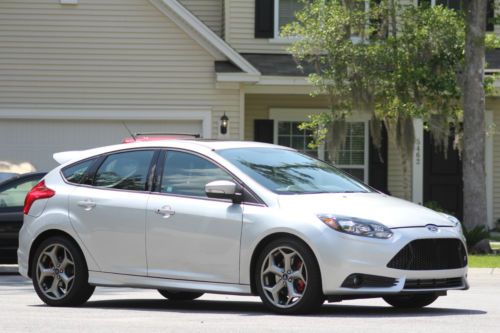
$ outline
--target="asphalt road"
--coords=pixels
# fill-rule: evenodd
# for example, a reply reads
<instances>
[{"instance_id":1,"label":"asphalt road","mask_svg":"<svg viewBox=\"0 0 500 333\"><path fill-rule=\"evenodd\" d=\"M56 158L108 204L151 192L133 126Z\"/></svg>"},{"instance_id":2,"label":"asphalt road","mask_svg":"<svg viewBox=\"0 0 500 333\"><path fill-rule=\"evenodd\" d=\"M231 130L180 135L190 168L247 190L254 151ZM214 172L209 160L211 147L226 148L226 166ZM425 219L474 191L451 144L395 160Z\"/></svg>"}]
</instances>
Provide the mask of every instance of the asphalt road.
<instances>
[{"instance_id":1,"label":"asphalt road","mask_svg":"<svg viewBox=\"0 0 500 333\"><path fill-rule=\"evenodd\" d=\"M46 306L37 298L30 281L15 275L0 275L0 332L178 332L282 332L374 332L378 333L395 332L455 333L460 332L487 333L500 332L500 270L474 269L469 272L470 291L451 291L447 297L442 297L429 307L421 310L397 310L389 307L380 299L348 301L324 305L317 314L305 316L279 316L268 313L257 297L243 297L216 295L205 295L197 301L182 303L167 302L154 290L99 288L87 304L79 308L53 308Z\"/></svg>"}]
</instances>

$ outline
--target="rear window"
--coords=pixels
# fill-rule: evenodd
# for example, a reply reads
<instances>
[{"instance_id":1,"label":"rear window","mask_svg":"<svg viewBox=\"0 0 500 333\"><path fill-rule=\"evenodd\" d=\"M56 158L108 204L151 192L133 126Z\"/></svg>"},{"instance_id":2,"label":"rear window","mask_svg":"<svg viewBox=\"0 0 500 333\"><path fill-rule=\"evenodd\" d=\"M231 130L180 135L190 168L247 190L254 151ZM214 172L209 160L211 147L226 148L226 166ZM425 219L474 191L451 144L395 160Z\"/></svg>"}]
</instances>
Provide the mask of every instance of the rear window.
<instances>
[{"instance_id":1,"label":"rear window","mask_svg":"<svg viewBox=\"0 0 500 333\"><path fill-rule=\"evenodd\" d=\"M96 158L88 160L74 164L63 169L62 172L63 175L66 180L67 181L71 183L80 184L83 179L84 176L88 169L96 160Z\"/></svg>"}]
</instances>

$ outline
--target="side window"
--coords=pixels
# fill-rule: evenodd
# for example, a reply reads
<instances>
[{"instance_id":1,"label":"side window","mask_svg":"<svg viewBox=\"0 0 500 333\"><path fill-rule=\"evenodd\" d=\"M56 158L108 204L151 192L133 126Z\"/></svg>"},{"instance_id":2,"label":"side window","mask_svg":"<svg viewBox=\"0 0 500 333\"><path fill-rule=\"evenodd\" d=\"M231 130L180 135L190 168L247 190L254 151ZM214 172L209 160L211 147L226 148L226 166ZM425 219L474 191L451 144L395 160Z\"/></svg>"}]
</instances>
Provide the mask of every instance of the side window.
<instances>
[{"instance_id":1,"label":"side window","mask_svg":"<svg viewBox=\"0 0 500 333\"><path fill-rule=\"evenodd\" d=\"M90 166L94 163L96 159L90 159L70 166L63 169L62 172L64 177L68 182L77 184L81 183L82 180L86 172Z\"/></svg>"},{"instance_id":2,"label":"side window","mask_svg":"<svg viewBox=\"0 0 500 333\"><path fill-rule=\"evenodd\" d=\"M133 151L109 155L104 161L97 171L94 180L94 186L98 187L128 190L141 191L146 190L147 179L150 166L154 151Z\"/></svg>"},{"instance_id":3,"label":"side window","mask_svg":"<svg viewBox=\"0 0 500 333\"><path fill-rule=\"evenodd\" d=\"M161 187L161 192L165 193L201 197L206 197L205 186L209 182L217 180L233 180L233 178L225 171L213 163L205 159L193 154L175 151L168 151L165 158Z\"/></svg>"},{"instance_id":4,"label":"side window","mask_svg":"<svg viewBox=\"0 0 500 333\"><path fill-rule=\"evenodd\" d=\"M27 193L41 180L39 179L32 179L30 180L15 184L8 188L0 192L0 208L22 207L24 205L24 201Z\"/></svg>"}]
</instances>

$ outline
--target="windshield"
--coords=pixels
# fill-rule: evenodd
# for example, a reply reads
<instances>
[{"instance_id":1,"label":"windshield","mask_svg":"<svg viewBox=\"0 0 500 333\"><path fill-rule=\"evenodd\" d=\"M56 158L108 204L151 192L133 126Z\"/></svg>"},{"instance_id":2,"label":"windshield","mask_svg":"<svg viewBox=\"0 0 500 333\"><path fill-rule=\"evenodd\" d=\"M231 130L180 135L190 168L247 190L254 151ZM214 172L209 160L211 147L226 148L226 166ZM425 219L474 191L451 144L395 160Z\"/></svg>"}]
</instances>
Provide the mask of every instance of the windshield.
<instances>
[{"instance_id":1,"label":"windshield","mask_svg":"<svg viewBox=\"0 0 500 333\"><path fill-rule=\"evenodd\" d=\"M371 192L370 188L348 176L341 171L326 163L295 151L288 150L277 148L236 148L232 149L224 149L216 152L233 164L261 185L274 192L280 194L336 193Z\"/></svg>"}]
</instances>

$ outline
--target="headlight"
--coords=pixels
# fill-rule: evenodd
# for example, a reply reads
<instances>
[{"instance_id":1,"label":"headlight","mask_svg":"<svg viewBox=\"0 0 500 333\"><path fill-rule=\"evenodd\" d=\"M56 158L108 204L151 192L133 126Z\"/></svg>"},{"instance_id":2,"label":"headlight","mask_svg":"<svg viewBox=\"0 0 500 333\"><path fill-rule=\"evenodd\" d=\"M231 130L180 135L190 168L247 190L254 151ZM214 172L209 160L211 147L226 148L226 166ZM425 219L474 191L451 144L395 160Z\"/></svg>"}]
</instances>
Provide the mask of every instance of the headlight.
<instances>
[{"instance_id":1,"label":"headlight","mask_svg":"<svg viewBox=\"0 0 500 333\"><path fill-rule=\"evenodd\" d=\"M443 213L441 214L446 217L449 221L453 223L453 226L459 230L462 235L463 233L463 231L462 226L459 220L455 217L454 216Z\"/></svg>"},{"instance_id":2,"label":"headlight","mask_svg":"<svg viewBox=\"0 0 500 333\"><path fill-rule=\"evenodd\" d=\"M350 217L327 214L321 214L317 215L319 219L333 229L337 231L355 235L374 238L387 239L391 238L393 234L391 230L385 226L377 222L373 221Z\"/></svg>"}]
</instances>

